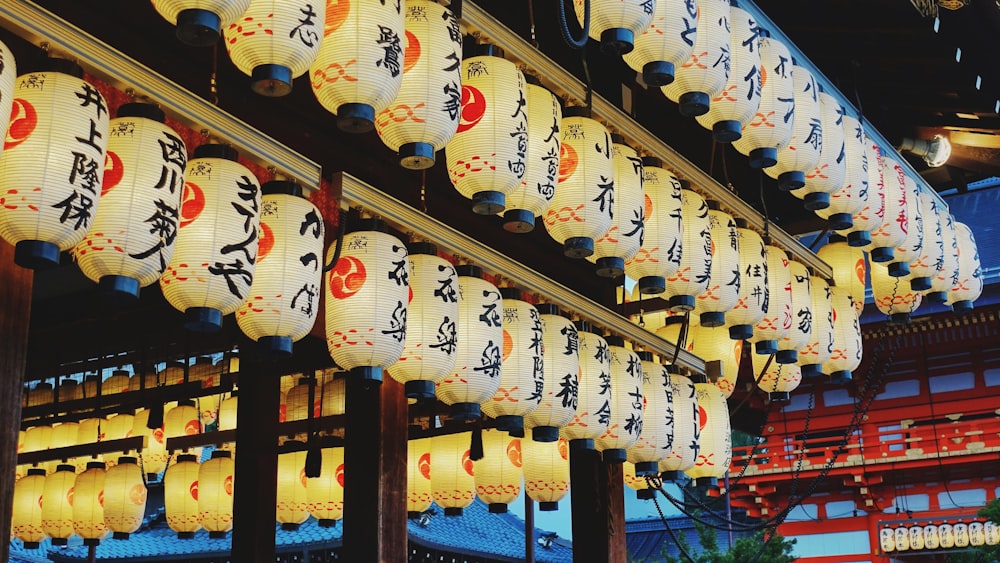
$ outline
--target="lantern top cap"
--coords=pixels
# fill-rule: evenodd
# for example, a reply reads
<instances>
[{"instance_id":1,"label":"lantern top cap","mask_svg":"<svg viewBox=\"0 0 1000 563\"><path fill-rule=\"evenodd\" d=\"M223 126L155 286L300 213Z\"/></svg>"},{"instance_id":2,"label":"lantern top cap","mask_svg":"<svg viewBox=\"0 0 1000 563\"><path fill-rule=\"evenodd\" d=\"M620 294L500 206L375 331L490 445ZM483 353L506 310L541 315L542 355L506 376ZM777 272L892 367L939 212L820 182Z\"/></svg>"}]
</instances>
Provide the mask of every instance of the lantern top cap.
<instances>
[{"instance_id":1,"label":"lantern top cap","mask_svg":"<svg viewBox=\"0 0 1000 563\"><path fill-rule=\"evenodd\" d=\"M27 470L27 476L42 476L46 475L46 471L44 468L40 468L32 467Z\"/></svg>"},{"instance_id":2,"label":"lantern top cap","mask_svg":"<svg viewBox=\"0 0 1000 563\"><path fill-rule=\"evenodd\" d=\"M681 324L685 321L685 317L681 315L676 316L672 316L664 318L664 324L667 326L671 326L677 324Z\"/></svg>"},{"instance_id":3,"label":"lantern top cap","mask_svg":"<svg viewBox=\"0 0 1000 563\"><path fill-rule=\"evenodd\" d=\"M84 74L83 68L76 62L68 59L57 57L46 57L39 62L37 72L56 72L70 75L83 80Z\"/></svg>"},{"instance_id":4,"label":"lantern top cap","mask_svg":"<svg viewBox=\"0 0 1000 563\"><path fill-rule=\"evenodd\" d=\"M623 134L617 133L611 133L612 143L624 145L629 146Z\"/></svg>"},{"instance_id":5,"label":"lantern top cap","mask_svg":"<svg viewBox=\"0 0 1000 563\"><path fill-rule=\"evenodd\" d=\"M118 464L120 465L124 464L128 464L137 465L137 458L133 456L123 456L118 458Z\"/></svg>"},{"instance_id":6,"label":"lantern top cap","mask_svg":"<svg viewBox=\"0 0 1000 563\"><path fill-rule=\"evenodd\" d=\"M352 220L349 225L349 232L368 231L386 232L386 227L384 222L380 219L376 217L363 217Z\"/></svg>"},{"instance_id":7,"label":"lantern top cap","mask_svg":"<svg viewBox=\"0 0 1000 563\"><path fill-rule=\"evenodd\" d=\"M231 458L231 452L227 450L217 450L212 451L211 457L212 459L221 458Z\"/></svg>"},{"instance_id":8,"label":"lantern top cap","mask_svg":"<svg viewBox=\"0 0 1000 563\"><path fill-rule=\"evenodd\" d=\"M716 200L710 199L706 199L706 203L709 209L717 211L721 211L722 208L720 203Z\"/></svg>"},{"instance_id":9,"label":"lantern top cap","mask_svg":"<svg viewBox=\"0 0 1000 563\"><path fill-rule=\"evenodd\" d=\"M535 305L539 313L543 315L561 315L562 313L558 306L553 303L540 303Z\"/></svg>"},{"instance_id":10,"label":"lantern top cap","mask_svg":"<svg viewBox=\"0 0 1000 563\"><path fill-rule=\"evenodd\" d=\"M270 195L281 194L299 197L303 197L303 191L300 184L292 180L271 180L261 185L261 195Z\"/></svg>"},{"instance_id":11,"label":"lantern top cap","mask_svg":"<svg viewBox=\"0 0 1000 563\"><path fill-rule=\"evenodd\" d=\"M464 264L456 266L457 276L482 278L482 269L478 266L473 265L469 264Z\"/></svg>"},{"instance_id":12,"label":"lantern top cap","mask_svg":"<svg viewBox=\"0 0 1000 563\"><path fill-rule=\"evenodd\" d=\"M589 321L579 320L575 320L577 321L573 321L574 326L578 331L583 332L593 332L593 327Z\"/></svg>"},{"instance_id":13,"label":"lantern top cap","mask_svg":"<svg viewBox=\"0 0 1000 563\"><path fill-rule=\"evenodd\" d=\"M421 241L414 241L406 244L407 250L410 255L428 255L437 256L437 246L431 242Z\"/></svg>"},{"instance_id":14,"label":"lantern top cap","mask_svg":"<svg viewBox=\"0 0 1000 563\"><path fill-rule=\"evenodd\" d=\"M505 56L502 48L496 44L488 43L482 43L475 46L475 56L491 56L503 58Z\"/></svg>"},{"instance_id":15,"label":"lantern top cap","mask_svg":"<svg viewBox=\"0 0 1000 563\"><path fill-rule=\"evenodd\" d=\"M118 118L146 118L161 123L165 123L165 115L164 111L154 104L142 102L132 102L130 103L122 104L117 111Z\"/></svg>"},{"instance_id":16,"label":"lantern top cap","mask_svg":"<svg viewBox=\"0 0 1000 563\"><path fill-rule=\"evenodd\" d=\"M176 459L176 463L189 462L197 462L197 457L193 454L179 454Z\"/></svg>"},{"instance_id":17,"label":"lantern top cap","mask_svg":"<svg viewBox=\"0 0 1000 563\"><path fill-rule=\"evenodd\" d=\"M195 406L195 404L193 400L189 399L182 399L177 401L177 405L178 407L183 406Z\"/></svg>"},{"instance_id":18,"label":"lantern top cap","mask_svg":"<svg viewBox=\"0 0 1000 563\"><path fill-rule=\"evenodd\" d=\"M194 158L218 158L238 162L238 151L234 148L228 145L213 143L208 143L198 146L194 151Z\"/></svg>"},{"instance_id":19,"label":"lantern top cap","mask_svg":"<svg viewBox=\"0 0 1000 563\"><path fill-rule=\"evenodd\" d=\"M641 158L643 167L655 167L662 168L662 161L659 157L653 156L645 156Z\"/></svg>"},{"instance_id":20,"label":"lantern top cap","mask_svg":"<svg viewBox=\"0 0 1000 563\"><path fill-rule=\"evenodd\" d=\"M745 218L737 217L735 219L734 217L735 223L737 228L744 229L749 229L749 224L748 222Z\"/></svg>"},{"instance_id":21,"label":"lantern top cap","mask_svg":"<svg viewBox=\"0 0 1000 563\"><path fill-rule=\"evenodd\" d=\"M769 38L772 36L771 35L770 31L765 28L759 26L758 31L758 36L761 38Z\"/></svg>"},{"instance_id":22,"label":"lantern top cap","mask_svg":"<svg viewBox=\"0 0 1000 563\"><path fill-rule=\"evenodd\" d=\"M610 346L625 347L625 341L622 336L609 334L603 336L608 345Z\"/></svg>"},{"instance_id":23,"label":"lantern top cap","mask_svg":"<svg viewBox=\"0 0 1000 563\"><path fill-rule=\"evenodd\" d=\"M834 233L831 233L828 238L828 244L839 243L846 243L847 241L846 237L842 235Z\"/></svg>"},{"instance_id":24,"label":"lantern top cap","mask_svg":"<svg viewBox=\"0 0 1000 563\"><path fill-rule=\"evenodd\" d=\"M653 352L642 350L644 351L637 351L636 353L641 361L645 361L652 362L653 360Z\"/></svg>"},{"instance_id":25,"label":"lantern top cap","mask_svg":"<svg viewBox=\"0 0 1000 563\"><path fill-rule=\"evenodd\" d=\"M499 289L501 296L504 299L521 300L521 289L514 287L504 287Z\"/></svg>"},{"instance_id":26,"label":"lantern top cap","mask_svg":"<svg viewBox=\"0 0 1000 563\"><path fill-rule=\"evenodd\" d=\"M75 473L75 465L67 464L59 464L56 468L56 472L66 471L67 472L71 472Z\"/></svg>"},{"instance_id":27,"label":"lantern top cap","mask_svg":"<svg viewBox=\"0 0 1000 563\"><path fill-rule=\"evenodd\" d=\"M102 469L102 470L106 468L105 462L101 461L88 461L86 465L86 470L93 469Z\"/></svg>"},{"instance_id":28,"label":"lantern top cap","mask_svg":"<svg viewBox=\"0 0 1000 563\"><path fill-rule=\"evenodd\" d=\"M563 111L563 117L581 117L592 118L592 109L586 106L568 106Z\"/></svg>"}]
</instances>

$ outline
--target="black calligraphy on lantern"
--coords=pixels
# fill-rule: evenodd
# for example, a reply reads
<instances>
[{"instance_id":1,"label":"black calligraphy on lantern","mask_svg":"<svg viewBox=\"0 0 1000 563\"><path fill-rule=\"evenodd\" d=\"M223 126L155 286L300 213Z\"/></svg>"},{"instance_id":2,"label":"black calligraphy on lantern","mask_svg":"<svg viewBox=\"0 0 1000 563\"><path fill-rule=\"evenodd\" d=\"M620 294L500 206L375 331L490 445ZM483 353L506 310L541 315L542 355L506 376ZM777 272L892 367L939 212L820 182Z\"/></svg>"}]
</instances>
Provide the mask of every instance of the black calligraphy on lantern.
<instances>
[{"instance_id":1,"label":"black calligraphy on lantern","mask_svg":"<svg viewBox=\"0 0 1000 563\"><path fill-rule=\"evenodd\" d=\"M444 316L435 336L437 342L429 345L430 348L439 349L444 353L450 356L454 353L457 347L457 323L449 317Z\"/></svg>"},{"instance_id":2,"label":"black calligraphy on lantern","mask_svg":"<svg viewBox=\"0 0 1000 563\"><path fill-rule=\"evenodd\" d=\"M179 175L178 171L182 171L186 167L187 159L186 151L182 139L164 130L163 137L157 141L161 150L162 162L160 177L154 188L159 189L167 188L171 194L175 193L179 183Z\"/></svg>"},{"instance_id":3,"label":"black calligraphy on lantern","mask_svg":"<svg viewBox=\"0 0 1000 563\"><path fill-rule=\"evenodd\" d=\"M407 313L407 309L406 304L402 301L398 301L391 315L389 323L390 328L380 331L384 334L390 336L398 342L404 342L406 333Z\"/></svg>"},{"instance_id":4,"label":"black calligraphy on lantern","mask_svg":"<svg viewBox=\"0 0 1000 563\"><path fill-rule=\"evenodd\" d=\"M499 377L502 363L502 353L500 347L491 340L487 344L483 351L480 359L481 365L473 367L474 371L479 372L493 379Z\"/></svg>"},{"instance_id":5,"label":"black calligraphy on lantern","mask_svg":"<svg viewBox=\"0 0 1000 563\"><path fill-rule=\"evenodd\" d=\"M482 290L483 297L488 300L482 306L483 311L479 316L479 320L486 325L492 327L502 327L502 319L498 309L501 299L500 295L497 291L487 290Z\"/></svg>"},{"instance_id":6,"label":"black calligraphy on lantern","mask_svg":"<svg viewBox=\"0 0 1000 563\"><path fill-rule=\"evenodd\" d=\"M298 20L298 25L292 28L289 34L289 38L293 38L297 36L300 42L307 47L314 47L319 40L319 36L317 32L315 23L313 19L317 16L311 4L306 4L299 9L303 17Z\"/></svg>"},{"instance_id":7,"label":"black calligraphy on lantern","mask_svg":"<svg viewBox=\"0 0 1000 563\"><path fill-rule=\"evenodd\" d=\"M437 265L437 272L446 273L445 278L436 280L439 285L433 292L433 297L439 297L444 303L454 303L458 301L458 297L454 282L455 280L455 269L449 265Z\"/></svg>"},{"instance_id":8,"label":"black calligraphy on lantern","mask_svg":"<svg viewBox=\"0 0 1000 563\"><path fill-rule=\"evenodd\" d=\"M565 326L560 330L560 334L566 337L566 341L563 352L563 355L573 355L578 353L579 345L578 332L574 326Z\"/></svg>"},{"instance_id":9,"label":"black calligraphy on lantern","mask_svg":"<svg viewBox=\"0 0 1000 563\"><path fill-rule=\"evenodd\" d=\"M811 309L803 308L796 313L798 320L798 330L803 333L811 334L812 314Z\"/></svg>"},{"instance_id":10,"label":"black calligraphy on lantern","mask_svg":"<svg viewBox=\"0 0 1000 563\"><path fill-rule=\"evenodd\" d=\"M624 237L631 237L638 236L639 246L642 246L644 239L644 207L633 209L633 217L629 220L632 226L631 230L623 234Z\"/></svg>"},{"instance_id":11,"label":"black calligraphy on lantern","mask_svg":"<svg viewBox=\"0 0 1000 563\"><path fill-rule=\"evenodd\" d=\"M554 395L561 400L561 404L563 408L569 408L576 409L578 400L578 383L577 374L569 373L562 377L559 383L560 390Z\"/></svg>"},{"instance_id":12,"label":"black calligraphy on lantern","mask_svg":"<svg viewBox=\"0 0 1000 563\"><path fill-rule=\"evenodd\" d=\"M461 88L453 81L444 86L443 90L447 97L442 108L444 112L448 114L451 121L457 120L461 107Z\"/></svg>"},{"instance_id":13,"label":"black calligraphy on lantern","mask_svg":"<svg viewBox=\"0 0 1000 563\"><path fill-rule=\"evenodd\" d=\"M379 25L379 36L376 42L379 47L383 49L384 53L383 58L376 61L376 65L384 68L389 71L390 75L393 77L399 76L401 69L401 59L402 51L400 39L398 33L390 27Z\"/></svg>"},{"instance_id":14,"label":"black calligraphy on lantern","mask_svg":"<svg viewBox=\"0 0 1000 563\"><path fill-rule=\"evenodd\" d=\"M597 184L598 190L598 195L592 201L599 204L600 211L607 212L613 219L614 203L614 182L602 175L600 178L602 180Z\"/></svg>"},{"instance_id":15,"label":"black calligraphy on lantern","mask_svg":"<svg viewBox=\"0 0 1000 563\"><path fill-rule=\"evenodd\" d=\"M408 286L408 256L405 246L393 244L392 251L397 255L397 259L390 261L393 267L387 274L388 279L395 281L397 286Z\"/></svg>"},{"instance_id":16,"label":"black calligraphy on lantern","mask_svg":"<svg viewBox=\"0 0 1000 563\"><path fill-rule=\"evenodd\" d=\"M257 240L257 227L252 223L259 211L258 196L258 186L245 175L236 181L237 190L237 200L230 203L239 215L245 218L243 226L247 238L239 242L225 245L220 250L221 254L226 255L242 253L243 257L232 258L229 262L218 260L207 270L214 275L223 276L231 293L240 299L244 298L244 288L248 288L252 284L253 274L248 268L256 262L256 252L251 252L251 244ZM237 284L237 280L243 280L243 289Z\"/></svg>"},{"instance_id":17,"label":"black calligraphy on lantern","mask_svg":"<svg viewBox=\"0 0 1000 563\"><path fill-rule=\"evenodd\" d=\"M143 222L149 223L149 233L156 237L156 243L145 251L129 254L132 258L143 260L155 254L159 254L160 269L165 270L167 263L163 251L172 245L176 236L179 216L177 207L172 207L161 199L154 201L154 213Z\"/></svg>"},{"instance_id":18,"label":"black calligraphy on lantern","mask_svg":"<svg viewBox=\"0 0 1000 563\"><path fill-rule=\"evenodd\" d=\"M291 310L298 310L307 316L312 317L314 312L315 300L318 293L318 290L315 284L305 283L298 291L291 301L290 306Z\"/></svg>"}]
</instances>

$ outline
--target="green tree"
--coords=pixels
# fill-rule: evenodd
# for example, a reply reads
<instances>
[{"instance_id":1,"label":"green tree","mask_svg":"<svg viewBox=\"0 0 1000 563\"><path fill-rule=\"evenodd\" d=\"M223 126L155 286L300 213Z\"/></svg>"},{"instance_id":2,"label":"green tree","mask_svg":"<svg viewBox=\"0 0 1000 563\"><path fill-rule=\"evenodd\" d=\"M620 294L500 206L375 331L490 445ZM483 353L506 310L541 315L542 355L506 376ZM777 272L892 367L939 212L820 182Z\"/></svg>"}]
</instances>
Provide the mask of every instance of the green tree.
<instances>
[{"instance_id":1,"label":"green tree","mask_svg":"<svg viewBox=\"0 0 1000 563\"><path fill-rule=\"evenodd\" d=\"M689 557L676 557L668 554L668 542L664 543L658 556L641 560L629 557L629 563L651 563L655 562L672 563L750 563L755 561L761 563L791 563L797 559L791 553L797 540L785 538L776 532L773 537L765 536L765 531L760 531L750 536L738 538L731 549L724 550L719 547L715 530L695 520L694 526L699 539L700 547L695 549L688 543L684 534L675 532L682 553L687 553Z\"/></svg>"},{"instance_id":2,"label":"green tree","mask_svg":"<svg viewBox=\"0 0 1000 563\"><path fill-rule=\"evenodd\" d=\"M994 546L988 546L984 545L966 550L962 552L948 555L948 563L994 563L1000 561L1000 545ZM986 518L995 523L1000 524L1000 499L995 499L977 512L977 516Z\"/></svg>"}]
</instances>

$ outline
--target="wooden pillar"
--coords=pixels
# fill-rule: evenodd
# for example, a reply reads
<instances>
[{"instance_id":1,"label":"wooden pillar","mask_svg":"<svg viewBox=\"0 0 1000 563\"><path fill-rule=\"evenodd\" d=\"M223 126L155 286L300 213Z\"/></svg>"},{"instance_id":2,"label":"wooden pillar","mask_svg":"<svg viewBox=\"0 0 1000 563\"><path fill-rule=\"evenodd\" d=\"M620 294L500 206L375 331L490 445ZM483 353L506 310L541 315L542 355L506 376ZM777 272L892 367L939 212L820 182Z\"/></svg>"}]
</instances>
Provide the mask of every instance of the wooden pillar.
<instances>
[{"instance_id":1,"label":"wooden pillar","mask_svg":"<svg viewBox=\"0 0 1000 563\"><path fill-rule=\"evenodd\" d=\"M0 530L10 531L13 506L13 493L18 435L21 420L21 400L26 363L32 293L33 271L16 266L13 261L14 247L0 240ZM5 538L0 544L0 561L7 561L9 557L9 543Z\"/></svg>"},{"instance_id":2,"label":"wooden pillar","mask_svg":"<svg viewBox=\"0 0 1000 563\"><path fill-rule=\"evenodd\" d=\"M406 482L408 405L402 385L389 376L380 384L362 380L355 374L349 374L346 385L343 547L342 559L347 561L382 562L407 561Z\"/></svg>"},{"instance_id":3,"label":"wooden pillar","mask_svg":"<svg viewBox=\"0 0 1000 563\"><path fill-rule=\"evenodd\" d=\"M589 563L593 561L606 561L610 563L626 563L627 553L625 538L625 529L623 468L621 464L604 464L598 451L571 448L570 457L573 552L573 562L578 563Z\"/></svg>"}]
</instances>

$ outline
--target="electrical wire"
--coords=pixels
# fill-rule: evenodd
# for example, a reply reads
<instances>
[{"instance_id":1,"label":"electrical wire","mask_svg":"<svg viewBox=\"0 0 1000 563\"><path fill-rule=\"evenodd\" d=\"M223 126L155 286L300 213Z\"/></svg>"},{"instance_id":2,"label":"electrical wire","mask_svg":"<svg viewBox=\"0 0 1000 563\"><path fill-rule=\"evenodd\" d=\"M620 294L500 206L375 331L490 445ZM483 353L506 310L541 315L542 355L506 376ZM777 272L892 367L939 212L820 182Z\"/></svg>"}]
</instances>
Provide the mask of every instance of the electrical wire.
<instances>
[{"instance_id":1,"label":"electrical wire","mask_svg":"<svg viewBox=\"0 0 1000 563\"><path fill-rule=\"evenodd\" d=\"M672 529L661 508L654 494L653 500L659 516L674 544L678 549L681 555L691 563L694 563L694 560L684 547L682 543L678 541L677 537Z\"/></svg>"},{"instance_id":2,"label":"electrical wire","mask_svg":"<svg viewBox=\"0 0 1000 563\"><path fill-rule=\"evenodd\" d=\"M566 15L565 0L558 0L559 9L558 14L561 33L564 40L568 46L574 49L583 49L588 40L590 31L591 15L591 0L583 0L584 4L584 13L581 37L580 39L574 38L570 32Z\"/></svg>"}]
</instances>

